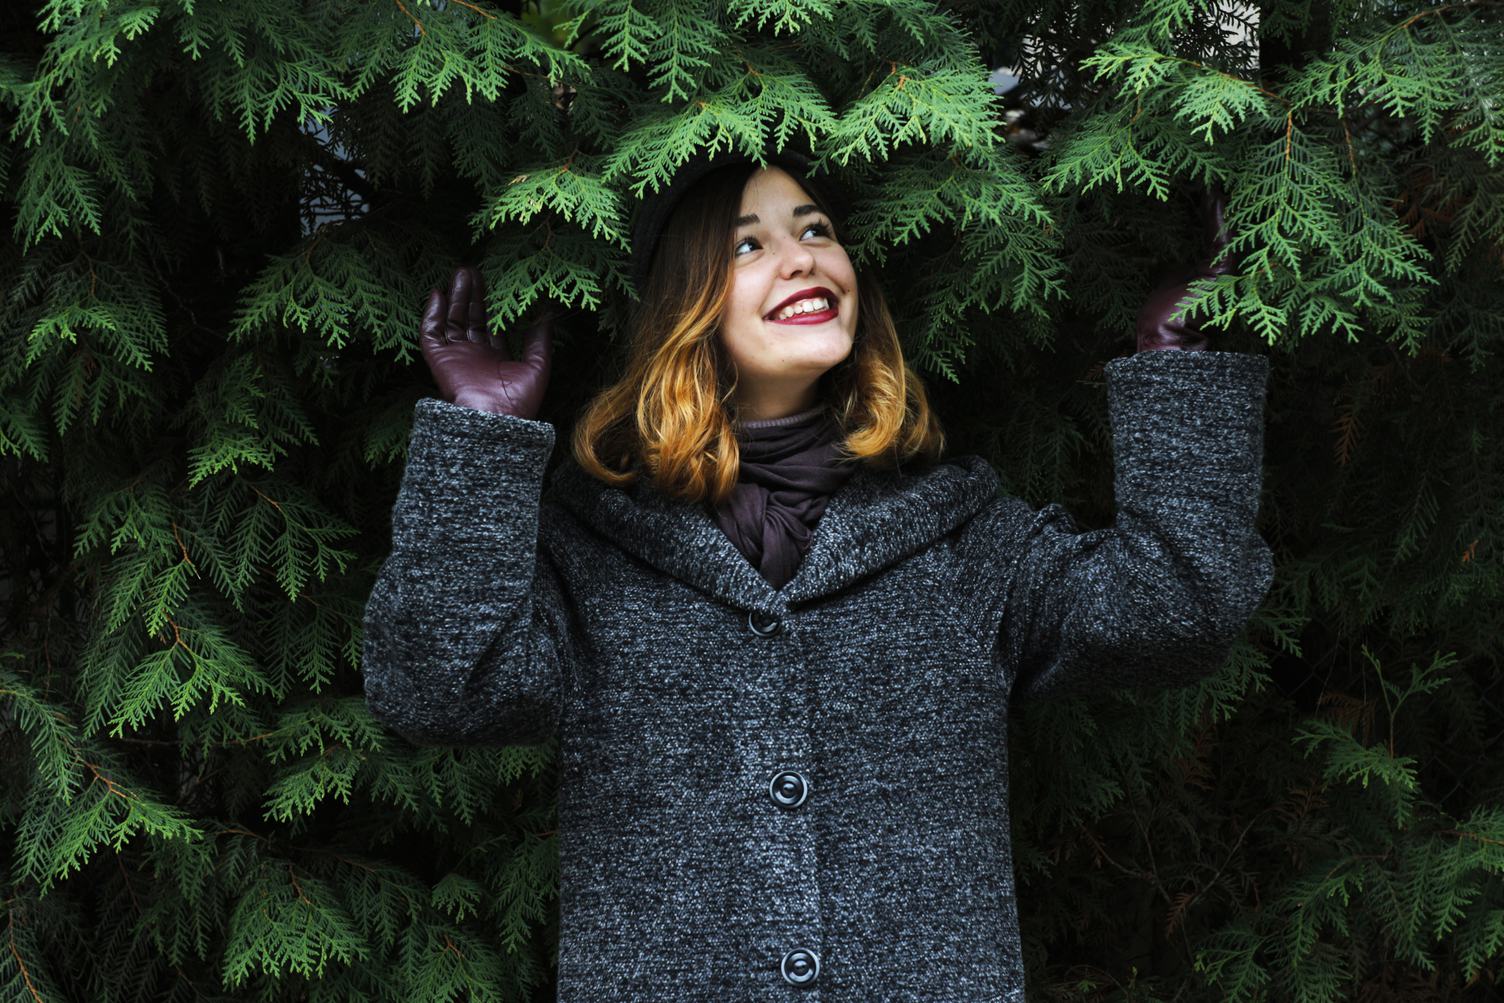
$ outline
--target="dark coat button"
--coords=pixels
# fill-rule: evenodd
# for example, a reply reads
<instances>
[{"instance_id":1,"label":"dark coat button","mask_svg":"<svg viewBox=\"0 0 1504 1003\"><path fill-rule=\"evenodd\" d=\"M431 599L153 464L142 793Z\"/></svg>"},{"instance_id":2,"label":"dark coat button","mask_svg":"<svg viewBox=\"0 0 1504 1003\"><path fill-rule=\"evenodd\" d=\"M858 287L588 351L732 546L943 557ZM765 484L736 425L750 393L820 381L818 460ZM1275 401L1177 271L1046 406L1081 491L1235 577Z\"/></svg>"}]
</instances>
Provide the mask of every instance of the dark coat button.
<instances>
[{"instance_id":1,"label":"dark coat button","mask_svg":"<svg viewBox=\"0 0 1504 1003\"><path fill-rule=\"evenodd\" d=\"M775 774L770 783L770 796L774 803L782 807L791 808L798 807L806 800L811 786L799 772L791 770L784 770Z\"/></svg>"},{"instance_id":2,"label":"dark coat button","mask_svg":"<svg viewBox=\"0 0 1504 1003\"><path fill-rule=\"evenodd\" d=\"M755 610L749 612L748 621L749 628L756 634L763 637L769 637L778 633L781 628L781 621L776 617Z\"/></svg>"},{"instance_id":3,"label":"dark coat button","mask_svg":"<svg viewBox=\"0 0 1504 1003\"><path fill-rule=\"evenodd\" d=\"M786 981L794 985L808 985L817 979L819 972L819 955L813 951L801 947L787 952L781 961L781 972Z\"/></svg>"}]
</instances>

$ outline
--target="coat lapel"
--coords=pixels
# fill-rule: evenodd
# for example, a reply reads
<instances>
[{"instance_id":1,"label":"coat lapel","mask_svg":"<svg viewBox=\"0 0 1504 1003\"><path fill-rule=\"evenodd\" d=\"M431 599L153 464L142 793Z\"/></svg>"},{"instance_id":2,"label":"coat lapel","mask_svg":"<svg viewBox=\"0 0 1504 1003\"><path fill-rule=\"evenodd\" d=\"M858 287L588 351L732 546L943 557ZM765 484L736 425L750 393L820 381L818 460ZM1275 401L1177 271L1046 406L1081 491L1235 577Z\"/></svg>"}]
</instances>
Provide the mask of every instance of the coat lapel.
<instances>
[{"instance_id":1,"label":"coat lapel","mask_svg":"<svg viewBox=\"0 0 1504 1003\"><path fill-rule=\"evenodd\" d=\"M741 608L783 613L789 606L834 592L913 553L962 524L996 497L999 481L991 465L980 456L952 457L927 470L911 474L860 468L832 494L794 578L776 591L727 537L704 506L687 504L664 495L644 479L627 491L608 486L587 475L569 456L555 470L547 495L600 534L660 570L712 596Z\"/></svg>"}]
</instances>

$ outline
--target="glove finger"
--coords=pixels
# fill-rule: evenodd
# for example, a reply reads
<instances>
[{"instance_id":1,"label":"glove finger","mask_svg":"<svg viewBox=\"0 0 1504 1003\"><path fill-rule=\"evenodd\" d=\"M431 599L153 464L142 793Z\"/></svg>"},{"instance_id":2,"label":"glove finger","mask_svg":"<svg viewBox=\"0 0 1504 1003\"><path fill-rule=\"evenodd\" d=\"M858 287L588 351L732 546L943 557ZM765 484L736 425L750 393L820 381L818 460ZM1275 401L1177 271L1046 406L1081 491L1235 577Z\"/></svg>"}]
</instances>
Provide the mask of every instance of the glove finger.
<instances>
[{"instance_id":1,"label":"glove finger","mask_svg":"<svg viewBox=\"0 0 1504 1003\"><path fill-rule=\"evenodd\" d=\"M472 268L470 294L467 304L465 333L467 340L473 343L489 345L488 327L486 311L484 278L478 269Z\"/></svg>"},{"instance_id":2,"label":"glove finger","mask_svg":"<svg viewBox=\"0 0 1504 1003\"><path fill-rule=\"evenodd\" d=\"M447 340L456 342L465 340L465 330L472 277L468 266L461 266L454 271L451 281L450 293L447 308L447 317L445 333Z\"/></svg>"},{"instance_id":3,"label":"glove finger","mask_svg":"<svg viewBox=\"0 0 1504 1003\"><path fill-rule=\"evenodd\" d=\"M432 288L426 303L420 327L419 347L426 360L432 365L434 360L432 352L445 342L445 317L448 307L447 297L437 288Z\"/></svg>"},{"instance_id":4,"label":"glove finger","mask_svg":"<svg viewBox=\"0 0 1504 1003\"><path fill-rule=\"evenodd\" d=\"M546 383L550 374L553 351L552 340L553 318L548 317L533 324L526 329L522 348L522 360L540 374L540 378Z\"/></svg>"}]
</instances>

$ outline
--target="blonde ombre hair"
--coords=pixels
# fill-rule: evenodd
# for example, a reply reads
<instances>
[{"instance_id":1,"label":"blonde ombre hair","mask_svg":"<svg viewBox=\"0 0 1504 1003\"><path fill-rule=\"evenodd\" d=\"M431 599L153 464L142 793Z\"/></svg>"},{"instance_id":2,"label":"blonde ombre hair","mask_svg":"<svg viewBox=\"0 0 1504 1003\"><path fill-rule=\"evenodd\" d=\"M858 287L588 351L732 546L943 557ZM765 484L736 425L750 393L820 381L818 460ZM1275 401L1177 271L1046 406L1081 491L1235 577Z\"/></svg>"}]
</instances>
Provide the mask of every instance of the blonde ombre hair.
<instances>
[{"instance_id":1,"label":"blonde ombre hair","mask_svg":"<svg viewBox=\"0 0 1504 1003\"><path fill-rule=\"evenodd\" d=\"M612 486L626 487L644 472L662 492L688 502L716 504L727 499L738 479L739 451L734 429L740 413L734 398L737 376L718 336L732 286L733 241L743 188L758 165L744 164L713 172L690 188L665 224L641 299L630 319L626 368L621 378L595 395L584 408L572 434L572 454L583 471ZM946 440L918 374L907 364L880 286L858 274L858 323L851 354L819 378L820 398L831 405L842 432L842 460L890 470L907 461L938 462ZM807 179L795 178L834 225L836 240L844 242L844 225L828 211L829 202Z\"/></svg>"}]
</instances>

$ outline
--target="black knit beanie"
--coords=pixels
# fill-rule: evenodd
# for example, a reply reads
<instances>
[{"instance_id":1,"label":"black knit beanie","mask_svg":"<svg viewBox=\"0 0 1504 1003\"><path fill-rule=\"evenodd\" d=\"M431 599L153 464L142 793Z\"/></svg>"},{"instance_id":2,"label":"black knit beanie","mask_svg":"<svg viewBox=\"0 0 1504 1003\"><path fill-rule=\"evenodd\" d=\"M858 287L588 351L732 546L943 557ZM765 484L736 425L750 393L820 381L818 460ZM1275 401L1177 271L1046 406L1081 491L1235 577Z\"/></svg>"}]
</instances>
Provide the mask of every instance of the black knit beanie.
<instances>
[{"instance_id":1,"label":"black knit beanie","mask_svg":"<svg viewBox=\"0 0 1504 1003\"><path fill-rule=\"evenodd\" d=\"M632 281L639 297L643 295L660 236L675 207L692 187L711 173L733 166L758 163L756 158L734 150L718 150L713 156L700 150L676 170L670 182L656 192L646 192L634 220L632 234ZM847 206L846 194L827 178L812 176L812 161L804 154L794 150L775 151L770 141L761 154L767 165L780 167L787 171L815 197L825 203L839 226L843 224Z\"/></svg>"}]
</instances>

